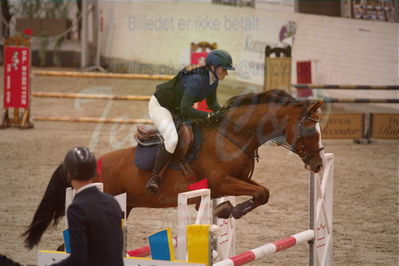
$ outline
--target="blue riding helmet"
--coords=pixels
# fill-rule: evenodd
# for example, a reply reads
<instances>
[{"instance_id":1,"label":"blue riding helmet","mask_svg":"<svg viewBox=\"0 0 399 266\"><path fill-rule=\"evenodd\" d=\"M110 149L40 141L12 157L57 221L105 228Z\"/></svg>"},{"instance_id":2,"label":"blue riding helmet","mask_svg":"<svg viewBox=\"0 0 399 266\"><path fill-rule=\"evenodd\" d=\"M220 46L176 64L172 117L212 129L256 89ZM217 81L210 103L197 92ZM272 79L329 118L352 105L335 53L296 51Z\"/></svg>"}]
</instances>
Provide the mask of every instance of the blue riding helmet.
<instances>
[{"instance_id":1,"label":"blue riding helmet","mask_svg":"<svg viewBox=\"0 0 399 266\"><path fill-rule=\"evenodd\" d=\"M219 49L215 49L217 50L212 50L207 56L205 62L207 66L214 65L212 66L218 67L222 67L227 70L235 70L235 69L232 65L232 58L230 54L227 51Z\"/></svg>"},{"instance_id":2,"label":"blue riding helmet","mask_svg":"<svg viewBox=\"0 0 399 266\"><path fill-rule=\"evenodd\" d=\"M88 148L84 147L76 147L67 152L64 161L64 166L67 171L70 175L71 179L82 180L86 180L90 179L96 175L96 159L94 155L90 152Z\"/></svg>"}]
</instances>

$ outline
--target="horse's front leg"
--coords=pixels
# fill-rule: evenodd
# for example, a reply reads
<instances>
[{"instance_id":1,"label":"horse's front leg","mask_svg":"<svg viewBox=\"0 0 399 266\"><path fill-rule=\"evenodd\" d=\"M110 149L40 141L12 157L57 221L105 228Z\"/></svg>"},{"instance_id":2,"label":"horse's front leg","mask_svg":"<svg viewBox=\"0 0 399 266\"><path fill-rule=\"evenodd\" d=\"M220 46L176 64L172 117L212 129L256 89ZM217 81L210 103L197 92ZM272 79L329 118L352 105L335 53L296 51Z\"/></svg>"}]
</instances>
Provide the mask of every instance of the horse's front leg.
<instances>
[{"instance_id":1,"label":"horse's front leg","mask_svg":"<svg viewBox=\"0 0 399 266\"><path fill-rule=\"evenodd\" d=\"M269 198L269 192L267 188L260 185L253 181L243 181L237 178L231 176L227 176L220 180L220 184L215 184L215 188L211 188L213 193L213 194L221 196L222 195L237 196L245 195L252 196L252 199L243 202L233 207L228 211L224 210L220 218L225 218L231 214L236 219L240 218L257 207L267 203Z\"/></svg>"}]
</instances>

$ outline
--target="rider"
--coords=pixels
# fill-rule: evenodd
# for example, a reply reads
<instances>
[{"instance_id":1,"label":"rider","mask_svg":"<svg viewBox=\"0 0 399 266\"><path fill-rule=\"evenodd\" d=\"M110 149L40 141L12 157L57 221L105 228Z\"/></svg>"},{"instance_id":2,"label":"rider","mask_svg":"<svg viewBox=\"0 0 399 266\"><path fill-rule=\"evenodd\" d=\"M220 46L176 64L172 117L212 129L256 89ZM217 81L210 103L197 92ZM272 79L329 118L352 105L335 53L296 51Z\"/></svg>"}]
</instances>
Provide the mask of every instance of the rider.
<instances>
[{"instance_id":1,"label":"rider","mask_svg":"<svg viewBox=\"0 0 399 266\"><path fill-rule=\"evenodd\" d=\"M173 119L173 115L179 115L185 118L190 118L202 120L217 121L221 119L223 114L219 111L222 109L218 103L216 93L219 80L223 80L228 73L227 70L236 70L232 65L232 57L228 52L218 49L210 52L206 58L205 65L194 68L187 67L182 70L172 79L167 82L158 85L154 94L149 101L149 115L154 124L164 138L164 143L157 153L151 178L145 186L146 190L152 193L158 193L158 186L164 170L172 156L178 143L178 133ZM214 111L210 113L197 110L192 107L194 103L202 101L205 97L209 109Z\"/></svg>"}]
</instances>

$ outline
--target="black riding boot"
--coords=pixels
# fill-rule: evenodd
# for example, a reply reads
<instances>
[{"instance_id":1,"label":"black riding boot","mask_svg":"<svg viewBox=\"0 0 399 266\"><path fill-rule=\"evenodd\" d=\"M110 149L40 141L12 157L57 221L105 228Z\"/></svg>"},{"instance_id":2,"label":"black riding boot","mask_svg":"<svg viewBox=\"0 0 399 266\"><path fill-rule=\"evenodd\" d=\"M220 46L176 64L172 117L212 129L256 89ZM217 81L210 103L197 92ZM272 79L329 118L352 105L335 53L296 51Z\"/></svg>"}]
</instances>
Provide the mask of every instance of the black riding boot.
<instances>
[{"instance_id":1,"label":"black riding boot","mask_svg":"<svg viewBox=\"0 0 399 266\"><path fill-rule=\"evenodd\" d=\"M164 169L165 169L173 154L168 152L165 148L165 146L162 146L157 153L154 166L151 177L147 184L145 185L145 189L149 192L155 195L158 191L158 186L160 182L162 175Z\"/></svg>"}]
</instances>

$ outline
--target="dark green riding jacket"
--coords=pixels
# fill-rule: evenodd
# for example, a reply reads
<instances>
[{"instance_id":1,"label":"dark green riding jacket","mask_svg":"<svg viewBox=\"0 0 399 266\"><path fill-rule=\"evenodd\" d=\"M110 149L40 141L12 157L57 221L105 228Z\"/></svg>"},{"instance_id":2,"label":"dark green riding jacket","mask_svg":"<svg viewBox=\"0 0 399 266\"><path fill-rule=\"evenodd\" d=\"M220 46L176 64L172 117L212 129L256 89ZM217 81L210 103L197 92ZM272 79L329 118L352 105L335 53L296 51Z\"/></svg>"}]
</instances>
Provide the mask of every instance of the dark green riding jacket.
<instances>
[{"instance_id":1,"label":"dark green riding jacket","mask_svg":"<svg viewBox=\"0 0 399 266\"><path fill-rule=\"evenodd\" d=\"M209 72L206 66L192 69L187 67L182 70L172 79L164 83L157 85L155 95L161 106L165 107L174 114L180 115L184 118L194 118L205 119L209 113L197 110L192 107L194 103L199 102L206 98L207 105L210 110L215 111L222 109L218 103L216 93L218 82L216 80L213 84L209 85L210 81Z\"/></svg>"}]
</instances>

